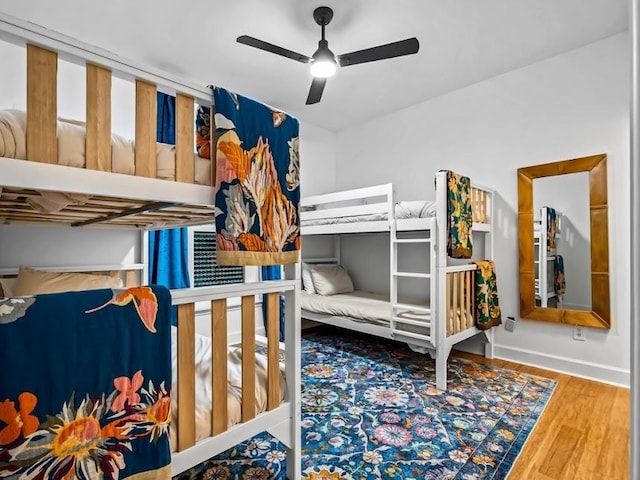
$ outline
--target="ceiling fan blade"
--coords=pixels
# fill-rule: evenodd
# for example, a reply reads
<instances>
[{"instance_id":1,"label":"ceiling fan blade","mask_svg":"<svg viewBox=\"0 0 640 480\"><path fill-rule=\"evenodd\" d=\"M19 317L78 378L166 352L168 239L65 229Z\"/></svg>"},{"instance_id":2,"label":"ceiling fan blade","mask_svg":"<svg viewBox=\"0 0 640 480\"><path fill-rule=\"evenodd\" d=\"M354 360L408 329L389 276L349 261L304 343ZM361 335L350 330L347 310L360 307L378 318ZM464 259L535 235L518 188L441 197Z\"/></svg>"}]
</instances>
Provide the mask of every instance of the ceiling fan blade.
<instances>
[{"instance_id":1,"label":"ceiling fan blade","mask_svg":"<svg viewBox=\"0 0 640 480\"><path fill-rule=\"evenodd\" d=\"M243 44L250 46L288 58L295 60L302 63L310 63L312 58L298 53L272 44L247 35L242 35L237 38L237 42Z\"/></svg>"},{"instance_id":2,"label":"ceiling fan blade","mask_svg":"<svg viewBox=\"0 0 640 480\"><path fill-rule=\"evenodd\" d=\"M323 91L327 80L326 78L317 78L319 77L313 79L308 96L306 101L306 105L314 104L319 102L322 96Z\"/></svg>"},{"instance_id":3,"label":"ceiling fan blade","mask_svg":"<svg viewBox=\"0 0 640 480\"><path fill-rule=\"evenodd\" d=\"M352 52L338 56L338 62L341 67L359 64L374 61L408 55L417 53L419 49L419 43L416 37L400 41Z\"/></svg>"}]
</instances>

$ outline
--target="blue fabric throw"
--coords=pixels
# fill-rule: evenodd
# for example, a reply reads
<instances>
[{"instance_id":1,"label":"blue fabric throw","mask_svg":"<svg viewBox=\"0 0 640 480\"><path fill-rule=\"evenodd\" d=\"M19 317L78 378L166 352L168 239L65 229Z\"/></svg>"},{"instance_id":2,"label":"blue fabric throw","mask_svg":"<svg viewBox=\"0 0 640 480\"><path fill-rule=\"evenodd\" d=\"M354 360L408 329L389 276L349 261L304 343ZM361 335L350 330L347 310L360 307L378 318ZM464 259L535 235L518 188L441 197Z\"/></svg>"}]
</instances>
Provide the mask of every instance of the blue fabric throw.
<instances>
[{"instance_id":1,"label":"blue fabric throw","mask_svg":"<svg viewBox=\"0 0 640 480\"><path fill-rule=\"evenodd\" d=\"M171 289L186 288L190 287L188 264L188 233L186 228L176 228L149 232L148 237L149 259L149 283L162 285ZM158 91L157 96L157 141L169 144L175 144L175 98Z\"/></svg>"},{"instance_id":2,"label":"blue fabric throw","mask_svg":"<svg viewBox=\"0 0 640 480\"><path fill-rule=\"evenodd\" d=\"M0 393L0 417L3 421L0 430L0 469L2 478L127 478L146 471L148 478L168 478L171 458L169 440L171 370L171 332L169 322L171 299L169 291L160 285L119 290L105 289L0 299Z\"/></svg>"},{"instance_id":3,"label":"blue fabric throw","mask_svg":"<svg viewBox=\"0 0 640 480\"><path fill-rule=\"evenodd\" d=\"M261 280L281 280L281 265L275 265L273 266L261 266ZM284 343L284 311L285 303L282 294L279 298L279 341ZM268 334L268 327L266 319L268 308L268 295L263 295L262 309L265 329Z\"/></svg>"},{"instance_id":4,"label":"blue fabric throw","mask_svg":"<svg viewBox=\"0 0 640 480\"><path fill-rule=\"evenodd\" d=\"M299 121L289 115L247 97L216 87L214 91L215 117L216 137L216 176L215 193L217 245L217 260L219 265L285 265L299 262L301 246L298 209L300 194ZM199 122L207 123L205 117L199 115Z\"/></svg>"}]
</instances>

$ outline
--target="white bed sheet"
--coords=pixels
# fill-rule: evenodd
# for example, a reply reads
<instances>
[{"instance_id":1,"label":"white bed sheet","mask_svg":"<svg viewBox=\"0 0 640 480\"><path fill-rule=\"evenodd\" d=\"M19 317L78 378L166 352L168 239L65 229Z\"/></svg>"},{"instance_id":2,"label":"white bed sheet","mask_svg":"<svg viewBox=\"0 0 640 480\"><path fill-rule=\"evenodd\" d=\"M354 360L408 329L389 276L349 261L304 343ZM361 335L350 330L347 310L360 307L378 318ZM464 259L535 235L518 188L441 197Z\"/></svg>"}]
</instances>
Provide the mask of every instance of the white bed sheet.
<instances>
[{"instance_id":1,"label":"white bed sheet","mask_svg":"<svg viewBox=\"0 0 640 480\"><path fill-rule=\"evenodd\" d=\"M399 202L395 205L394 214L396 219L425 218L434 217L436 213L436 204L432 201L403 201ZM306 226L352 223L376 221L383 221L388 219L387 213L378 213L376 214L358 215L352 216L325 218L306 220L302 218L301 225Z\"/></svg>"},{"instance_id":2,"label":"white bed sheet","mask_svg":"<svg viewBox=\"0 0 640 480\"><path fill-rule=\"evenodd\" d=\"M324 296L316 294L310 294L303 290L300 297L302 309L312 312L336 316L347 317L354 320L386 326L390 324L391 309L388 296L369 292L356 290L350 293ZM400 314L399 316L411 319L428 321L429 314L407 311ZM424 307L428 306L411 298L399 298L400 303Z\"/></svg>"},{"instance_id":3,"label":"white bed sheet","mask_svg":"<svg viewBox=\"0 0 640 480\"><path fill-rule=\"evenodd\" d=\"M317 313L325 313L330 315L348 317L358 320L384 325L388 325L390 320L390 308L389 301L387 296L363 291L356 291L346 294L339 294L326 296L314 294L310 294L301 290L300 302L301 301L301 309Z\"/></svg>"},{"instance_id":4,"label":"white bed sheet","mask_svg":"<svg viewBox=\"0 0 640 480\"><path fill-rule=\"evenodd\" d=\"M203 335L196 335L195 351L196 367L196 442L211 435L211 398L212 394L211 377L212 350L211 345L211 338ZM241 417L242 380L241 373L242 351L240 347L228 347L228 393L227 397L228 409L228 427L240 423ZM267 358L260 353L256 353L256 414L265 412L267 404ZM177 396L177 328L172 326L172 421L170 431L171 452L176 450L177 403L175 400ZM281 366L280 373L280 402L286 398L286 386L284 370Z\"/></svg>"}]
</instances>

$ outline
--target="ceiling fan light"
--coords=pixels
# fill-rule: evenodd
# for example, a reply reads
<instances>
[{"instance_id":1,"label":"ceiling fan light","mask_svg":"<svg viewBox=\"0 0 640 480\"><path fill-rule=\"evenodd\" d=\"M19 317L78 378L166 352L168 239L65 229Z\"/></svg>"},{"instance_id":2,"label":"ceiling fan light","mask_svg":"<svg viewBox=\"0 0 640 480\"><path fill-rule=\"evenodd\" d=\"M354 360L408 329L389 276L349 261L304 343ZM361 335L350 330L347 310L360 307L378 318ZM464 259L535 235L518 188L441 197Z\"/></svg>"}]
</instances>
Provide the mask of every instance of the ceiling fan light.
<instances>
[{"instance_id":1,"label":"ceiling fan light","mask_svg":"<svg viewBox=\"0 0 640 480\"><path fill-rule=\"evenodd\" d=\"M313 77L323 78L327 78L333 76L337 69L337 65L334 59L319 59L313 61L310 68L311 73Z\"/></svg>"}]
</instances>

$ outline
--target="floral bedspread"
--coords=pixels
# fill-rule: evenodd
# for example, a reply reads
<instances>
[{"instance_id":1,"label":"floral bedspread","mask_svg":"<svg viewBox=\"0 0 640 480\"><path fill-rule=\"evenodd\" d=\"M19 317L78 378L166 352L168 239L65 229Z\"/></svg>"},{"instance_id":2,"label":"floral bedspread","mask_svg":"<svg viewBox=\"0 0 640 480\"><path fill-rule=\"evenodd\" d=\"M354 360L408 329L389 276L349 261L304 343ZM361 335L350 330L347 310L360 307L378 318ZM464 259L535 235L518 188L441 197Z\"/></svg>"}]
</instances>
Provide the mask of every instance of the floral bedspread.
<instances>
[{"instance_id":1,"label":"floral bedspread","mask_svg":"<svg viewBox=\"0 0 640 480\"><path fill-rule=\"evenodd\" d=\"M556 248L556 240L558 229L558 221L557 214L556 210L550 207L546 207L542 210L546 210L547 222L547 251L554 251Z\"/></svg>"},{"instance_id":2,"label":"floral bedspread","mask_svg":"<svg viewBox=\"0 0 640 480\"><path fill-rule=\"evenodd\" d=\"M554 292L559 296L565 294L566 290L566 283L564 267L564 261L562 255L556 255L554 262Z\"/></svg>"},{"instance_id":3,"label":"floral bedspread","mask_svg":"<svg viewBox=\"0 0 640 480\"><path fill-rule=\"evenodd\" d=\"M170 459L169 437L171 376L170 293L163 287L137 287L125 290L99 290L0 299L0 440L0 478L52 479L56 478L113 479L135 476L136 480L150 478L170 478Z\"/></svg>"},{"instance_id":4,"label":"floral bedspread","mask_svg":"<svg viewBox=\"0 0 640 480\"><path fill-rule=\"evenodd\" d=\"M476 325L478 329L485 330L501 324L501 309L499 305L499 300L497 288L497 282L494 262L490 260L483 260L475 262L477 266L476 272L475 291L475 309Z\"/></svg>"},{"instance_id":5,"label":"floral bedspread","mask_svg":"<svg viewBox=\"0 0 640 480\"><path fill-rule=\"evenodd\" d=\"M300 240L300 225L298 210L300 195L299 122L294 117L243 96L215 87L214 92L216 140L216 171L215 192L217 247L217 262L221 265L271 265L290 264L299 262ZM207 157L211 153L208 141L211 122L209 108L200 107L196 121L198 154Z\"/></svg>"},{"instance_id":6,"label":"floral bedspread","mask_svg":"<svg viewBox=\"0 0 640 480\"><path fill-rule=\"evenodd\" d=\"M447 252L450 257L455 258L471 258L472 254L472 222L471 183L469 178L447 170L447 196L448 218L448 235Z\"/></svg>"}]
</instances>

